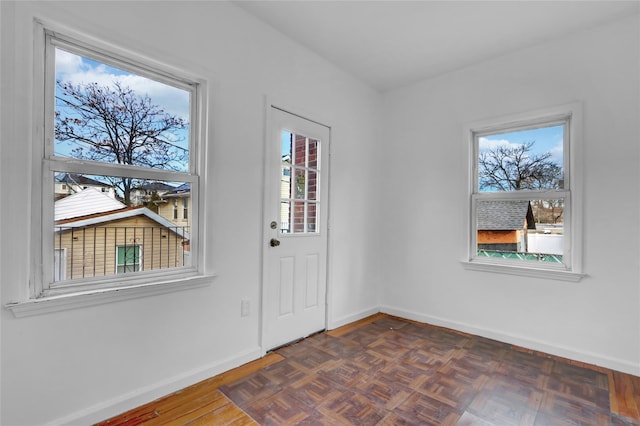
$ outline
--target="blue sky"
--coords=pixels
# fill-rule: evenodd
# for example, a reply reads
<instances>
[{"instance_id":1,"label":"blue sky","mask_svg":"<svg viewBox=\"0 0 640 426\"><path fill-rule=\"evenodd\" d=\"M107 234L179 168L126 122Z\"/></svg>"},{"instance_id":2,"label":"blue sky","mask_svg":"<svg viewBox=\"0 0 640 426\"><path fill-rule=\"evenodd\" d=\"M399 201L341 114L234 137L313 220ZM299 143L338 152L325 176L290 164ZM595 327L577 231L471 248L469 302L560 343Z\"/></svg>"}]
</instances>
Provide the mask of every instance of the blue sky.
<instances>
[{"instance_id":1,"label":"blue sky","mask_svg":"<svg viewBox=\"0 0 640 426\"><path fill-rule=\"evenodd\" d=\"M282 133L281 137L282 143L282 156L289 155L291 154L291 133L283 130Z\"/></svg>"},{"instance_id":2,"label":"blue sky","mask_svg":"<svg viewBox=\"0 0 640 426\"><path fill-rule=\"evenodd\" d=\"M562 167L563 163L563 125L546 127L513 132L503 133L480 137L479 144L480 151L500 145L511 146L515 147L531 141L536 142L530 152L533 155L538 155L549 151L552 155L551 159Z\"/></svg>"}]
</instances>

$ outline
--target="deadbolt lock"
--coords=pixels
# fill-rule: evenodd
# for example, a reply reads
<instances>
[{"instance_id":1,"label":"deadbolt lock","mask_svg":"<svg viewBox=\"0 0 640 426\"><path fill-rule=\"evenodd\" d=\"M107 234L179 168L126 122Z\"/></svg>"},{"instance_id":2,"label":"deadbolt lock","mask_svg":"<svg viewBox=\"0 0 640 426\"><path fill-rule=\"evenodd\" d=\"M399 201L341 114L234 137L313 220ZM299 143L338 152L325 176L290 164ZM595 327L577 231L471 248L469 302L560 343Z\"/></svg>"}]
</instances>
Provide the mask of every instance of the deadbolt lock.
<instances>
[{"instance_id":1,"label":"deadbolt lock","mask_svg":"<svg viewBox=\"0 0 640 426\"><path fill-rule=\"evenodd\" d=\"M272 221L270 224L270 228L275 230L276 228L277 230L277 223L276 221Z\"/></svg>"}]
</instances>

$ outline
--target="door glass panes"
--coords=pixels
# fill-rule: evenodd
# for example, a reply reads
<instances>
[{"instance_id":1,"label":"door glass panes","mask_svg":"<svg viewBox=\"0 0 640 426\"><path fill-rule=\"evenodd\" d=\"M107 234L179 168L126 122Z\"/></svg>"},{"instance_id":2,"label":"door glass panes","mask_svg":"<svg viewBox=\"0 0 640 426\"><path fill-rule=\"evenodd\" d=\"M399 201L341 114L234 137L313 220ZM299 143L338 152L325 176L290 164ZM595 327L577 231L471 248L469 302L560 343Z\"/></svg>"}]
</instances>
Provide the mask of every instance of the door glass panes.
<instances>
[{"instance_id":1,"label":"door glass panes","mask_svg":"<svg viewBox=\"0 0 640 426\"><path fill-rule=\"evenodd\" d=\"M190 92L89 58L74 54L59 48L55 48L55 137L53 149L54 156L182 172L189 172L189 142Z\"/></svg>"},{"instance_id":2,"label":"door glass panes","mask_svg":"<svg viewBox=\"0 0 640 426\"><path fill-rule=\"evenodd\" d=\"M502 200L490 199L488 200L476 200L477 253L478 257L486 257L558 263L563 263L564 241L564 199Z\"/></svg>"},{"instance_id":3,"label":"door glass panes","mask_svg":"<svg viewBox=\"0 0 640 426\"><path fill-rule=\"evenodd\" d=\"M281 163L280 216L281 224L280 228L282 233L318 233L317 220L318 222L319 182L320 174L319 159L320 141L285 130L281 135L282 150L281 155Z\"/></svg>"},{"instance_id":4,"label":"door glass panes","mask_svg":"<svg viewBox=\"0 0 640 426\"><path fill-rule=\"evenodd\" d=\"M564 189L564 157L563 150L565 134L565 124L498 133L482 134L478 135L478 191L483 192L531 190Z\"/></svg>"}]
</instances>

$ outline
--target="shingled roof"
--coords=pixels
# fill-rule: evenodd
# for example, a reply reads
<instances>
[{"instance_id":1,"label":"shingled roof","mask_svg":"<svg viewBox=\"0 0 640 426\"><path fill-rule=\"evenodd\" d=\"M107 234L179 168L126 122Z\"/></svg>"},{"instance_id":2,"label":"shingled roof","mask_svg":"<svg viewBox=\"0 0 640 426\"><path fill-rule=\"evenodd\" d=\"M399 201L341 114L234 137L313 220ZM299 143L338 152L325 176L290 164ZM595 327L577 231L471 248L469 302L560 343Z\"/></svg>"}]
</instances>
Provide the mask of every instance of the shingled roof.
<instances>
[{"instance_id":1,"label":"shingled roof","mask_svg":"<svg viewBox=\"0 0 640 426\"><path fill-rule=\"evenodd\" d=\"M493 200L489 201L478 201L477 208L477 230L516 230L525 228L530 229L535 229L535 221L532 209L529 201L517 200L506 200L496 201Z\"/></svg>"}]
</instances>

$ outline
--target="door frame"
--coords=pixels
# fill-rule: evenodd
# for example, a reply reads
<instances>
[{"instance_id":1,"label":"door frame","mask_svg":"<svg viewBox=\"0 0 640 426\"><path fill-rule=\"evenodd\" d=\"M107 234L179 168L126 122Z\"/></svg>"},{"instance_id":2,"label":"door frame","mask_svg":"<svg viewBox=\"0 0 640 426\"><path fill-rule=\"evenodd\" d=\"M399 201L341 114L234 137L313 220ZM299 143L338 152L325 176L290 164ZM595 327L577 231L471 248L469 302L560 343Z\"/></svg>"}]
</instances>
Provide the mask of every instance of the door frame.
<instances>
[{"instance_id":1,"label":"door frame","mask_svg":"<svg viewBox=\"0 0 640 426\"><path fill-rule=\"evenodd\" d=\"M270 138L273 129L272 110L275 109L327 128L329 133L329 140L322 145L326 147L327 153L323 168L328 173L327 186L324 190L323 196L327 204L327 208L326 269L325 312L324 329L328 330L330 310L331 281L330 277L331 263L330 249L331 245L331 168L331 151L332 127L320 121L308 118L311 114L307 114L303 109L283 107L281 103L273 102L269 96L265 96L263 109L264 113L264 129L262 153L262 188L261 223L259 240L260 246L260 286L259 343L260 357L265 356L268 349L264 345L266 329L265 325L266 321L265 316L267 311L266 307L265 286L267 281L265 265L266 259L266 235L270 220L267 203L266 188L269 169L267 165L267 144L271 143ZM304 111L301 113L296 113L291 111Z\"/></svg>"}]
</instances>

